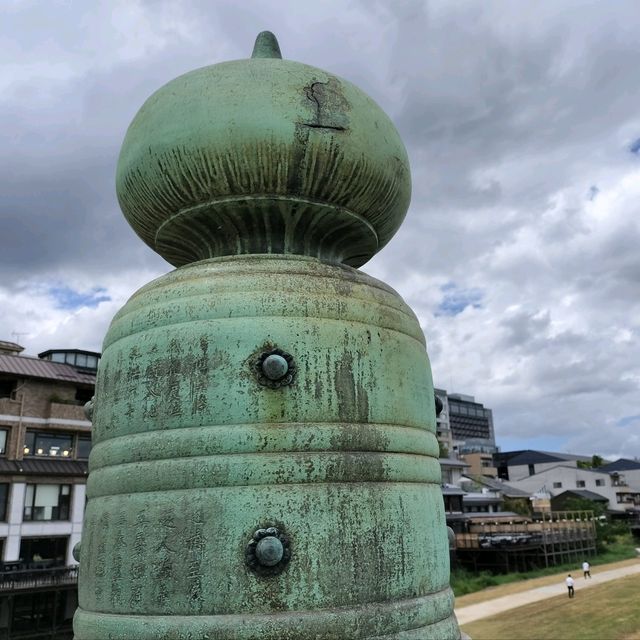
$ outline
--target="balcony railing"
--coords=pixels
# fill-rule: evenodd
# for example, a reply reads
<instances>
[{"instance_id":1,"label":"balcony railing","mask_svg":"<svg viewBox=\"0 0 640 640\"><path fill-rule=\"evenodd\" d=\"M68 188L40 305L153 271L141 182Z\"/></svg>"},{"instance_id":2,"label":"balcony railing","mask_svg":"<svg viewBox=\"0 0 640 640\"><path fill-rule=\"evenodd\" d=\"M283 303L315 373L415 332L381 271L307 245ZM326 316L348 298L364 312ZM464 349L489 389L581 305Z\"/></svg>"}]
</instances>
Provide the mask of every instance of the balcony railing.
<instances>
[{"instance_id":1,"label":"balcony railing","mask_svg":"<svg viewBox=\"0 0 640 640\"><path fill-rule=\"evenodd\" d=\"M68 567L55 567L43 569L22 569L0 572L0 592L5 591L13 591L35 589L68 585L73 585L77 583L78 575L78 566L72 566Z\"/></svg>"}]
</instances>

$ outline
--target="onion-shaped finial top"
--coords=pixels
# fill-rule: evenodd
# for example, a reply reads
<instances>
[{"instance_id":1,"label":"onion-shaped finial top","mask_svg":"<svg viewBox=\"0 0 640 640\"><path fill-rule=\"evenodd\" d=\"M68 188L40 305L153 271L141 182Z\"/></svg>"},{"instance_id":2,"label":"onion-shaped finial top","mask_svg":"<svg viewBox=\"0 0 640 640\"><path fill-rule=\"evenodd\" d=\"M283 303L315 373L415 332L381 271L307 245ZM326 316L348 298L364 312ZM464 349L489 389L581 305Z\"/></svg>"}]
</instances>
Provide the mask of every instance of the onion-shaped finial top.
<instances>
[{"instance_id":1,"label":"onion-shaped finial top","mask_svg":"<svg viewBox=\"0 0 640 640\"><path fill-rule=\"evenodd\" d=\"M276 58L281 59L282 57L278 41L275 35L269 31L264 31L257 35L251 58Z\"/></svg>"},{"instance_id":2,"label":"onion-shaped finial top","mask_svg":"<svg viewBox=\"0 0 640 640\"><path fill-rule=\"evenodd\" d=\"M314 67L282 59L275 35L263 31L256 39L252 58L213 65L184 74L162 87L145 102L128 129L119 158L116 183L119 202L127 220L146 243L176 266L212 257L236 254L298 254L318 257L326 261L361 266L389 241L404 218L410 199L410 178L407 154L398 133L386 114L363 92L345 80Z\"/></svg>"}]
</instances>

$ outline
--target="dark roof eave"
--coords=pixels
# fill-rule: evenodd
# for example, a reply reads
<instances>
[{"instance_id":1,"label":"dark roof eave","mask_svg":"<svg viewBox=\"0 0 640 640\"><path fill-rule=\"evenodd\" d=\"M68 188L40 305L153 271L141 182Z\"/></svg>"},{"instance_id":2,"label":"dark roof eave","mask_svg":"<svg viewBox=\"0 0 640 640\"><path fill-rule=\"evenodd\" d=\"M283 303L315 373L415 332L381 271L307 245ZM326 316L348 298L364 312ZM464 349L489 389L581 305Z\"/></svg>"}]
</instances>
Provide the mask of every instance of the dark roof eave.
<instances>
[{"instance_id":1,"label":"dark roof eave","mask_svg":"<svg viewBox=\"0 0 640 640\"><path fill-rule=\"evenodd\" d=\"M59 476L86 477L88 473L88 465L87 461L77 460L32 459L27 458L22 460L12 460L0 459L0 476L12 475L33 476Z\"/></svg>"}]
</instances>

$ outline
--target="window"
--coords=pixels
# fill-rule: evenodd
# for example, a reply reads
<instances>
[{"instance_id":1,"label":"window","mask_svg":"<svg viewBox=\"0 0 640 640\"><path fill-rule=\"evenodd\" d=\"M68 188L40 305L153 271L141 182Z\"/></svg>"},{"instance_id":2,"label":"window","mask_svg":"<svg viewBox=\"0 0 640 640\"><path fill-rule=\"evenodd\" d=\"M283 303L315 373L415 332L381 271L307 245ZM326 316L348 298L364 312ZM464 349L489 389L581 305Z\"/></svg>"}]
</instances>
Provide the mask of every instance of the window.
<instances>
[{"instance_id":1,"label":"window","mask_svg":"<svg viewBox=\"0 0 640 640\"><path fill-rule=\"evenodd\" d=\"M450 512L462 512L462 500L461 496L444 496L445 511Z\"/></svg>"},{"instance_id":2,"label":"window","mask_svg":"<svg viewBox=\"0 0 640 640\"><path fill-rule=\"evenodd\" d=\"M6 452L6 447L7 435L8 431L6 430L0 430L0 455L4 455Z\"/></svg>"},{"instance_id":3,"label":"window","mask_svg":"<svg viewBox=\"0 0 640 640\"><path fill-rule=\"evenodd\" d=\"M53 353L50 357L50 358L53 362L64 363L65 361L65 355L64 353L56 352L58 353Z\"/></svg>"},{"instance_id":4,"label":"window","mask_svg":"<svg viewBox=\"0 0 640 640\"><path fill-rule=\"evenodd\" d=\"M79 459L88 459L91 448L91 436L78 436L77 445L77 453L76 457Z\"/></svg>"},{"instance_id":5,"label":"window","mask_svg":"<svg viewBox=\"0 0 640 640\"><path fill-rule=\"evenodd\" d=\"M71 456L73 443L73 436L70 434L63 434L44 432L27 431L25 438L24 450L23 450L25 456L56 457L66 458Z\"/></svg>"},{"instance_id":6,"label":"window","mask_svg":"<svg viewBox=\"0 0 640 640\"><path fill-rule=\"evenodd\" d=\"M508 467L506 466L500 466L497 468L498 478L504 480L509 480L509 476Z\"/></svg>"},{"instance_id":7,"label":"window","mask_svg":"<svg viewBox=\"0 0 640 640\"><path fill-rule=\"evenodd\" d=\"M66 549L68 545L68 537L52 537L34 538L28 538L24 537L21 539L19 557L25 568L39 568L55 566L65 566L65 561Z\"/></svg>"},{"instance_id":8,"label":"window","mask_svg":"<svg viewBox=\"0 0 640 640\"><path fill-rule=\"evenodd\" d=\"M553 482L553 488L562 488L562 482Z\"/></svg>"},{"instance_id":9,"label":"window","mask_svg":"<svg viewBox=\"0 0 640 640\"><path fill-rule=\"evenodd\" d=\"M597 487L598 486L604 486L605 484L604 479L596 479L595 483Z\"/></svg>"},{"instance_id":10,"label":"window","mask_svg":"<svg viewBox=\"0 0 640 640\"><path fill-rule=\"evenodd\" d=\"M69 520L69 513L71 489L71 485L40 484L38 485L28 484L26 489L24 513L24 521L31 521Z\"/></svg>"},{"instance_id":11,"label":"window","mask_svg":"<svg viewBox=\"0 0 640 640\"><path fill-rule=\"evenodd\" d=\"M10 484L0 484L0 521L6 521L9 492Z\"/></svg>"},{"instance_id":12,"label":"window","mask_svg":"<svg viewBox=\"0 0 640 640\"><path fill-rule=\"evenodd\" d=\"M611 474L612 484L614 486L626 486L626 483L627 484L623 475L615 472Z\"/></svg>"},{"instance_id":13,"label":"window","mask_svg":"<svg viewBox=\"0 0 640 640\"><path fill-rule=\"evenodd\" d=\"M90 401L94 394L93 390L89 388L76 388L75 400L83 405Z\"/></svg>"},{"instance_id":14,"label":"window","mask_svg":"<svg viewBox=\"0 0 640 640\"><path fill-rule=\"evenodd\" d=\"M579 480L577 481L576 482L576 487L579 488L584 488L586 484L585 481Z\"/></svg>"},{"instance_id":15,"label":"window","mask_svg":"<svg viewBox=\"0 0 640 640\"><path fill-rule=\"evenodd\" d=\"M0 398L10 398L12 397L17 385L17 379L0 379Z\"/></svg>"},{"instance_id":16,"label":"window","mask_svg":"<svg viewBox=\"0 0 640 640\"><path fill-rule=\"evenodd\" d=\"M534 464L529 464L528 467L528 472L530 476L535 474L535 468Z\"/></svg>"}]
</instances>

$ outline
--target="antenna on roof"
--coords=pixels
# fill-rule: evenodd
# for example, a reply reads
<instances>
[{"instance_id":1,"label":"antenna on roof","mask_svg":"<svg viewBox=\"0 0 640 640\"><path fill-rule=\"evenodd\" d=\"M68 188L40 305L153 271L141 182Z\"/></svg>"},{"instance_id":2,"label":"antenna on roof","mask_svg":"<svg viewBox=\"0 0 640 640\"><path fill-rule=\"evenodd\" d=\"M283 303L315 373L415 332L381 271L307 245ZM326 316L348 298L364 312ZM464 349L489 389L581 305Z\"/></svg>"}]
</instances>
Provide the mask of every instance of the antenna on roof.
<instances>
[{"instance_id":1,"label":"antenna on roof","mask_svg":"<svg viewBox=\"0 0 640 640\"><path fill-rule=\"evenodd\" d=\"M14 337L16 343L19 344L21 336L27 336L30 334L27 332L17 332L15 331L11 333L11 336Z\"/></svg>"}]
</instances>

